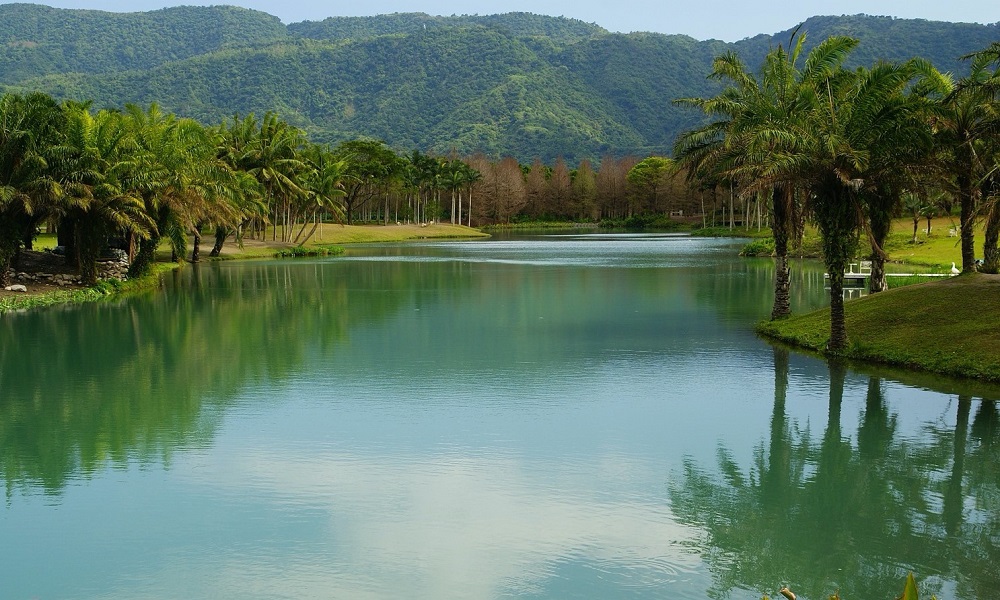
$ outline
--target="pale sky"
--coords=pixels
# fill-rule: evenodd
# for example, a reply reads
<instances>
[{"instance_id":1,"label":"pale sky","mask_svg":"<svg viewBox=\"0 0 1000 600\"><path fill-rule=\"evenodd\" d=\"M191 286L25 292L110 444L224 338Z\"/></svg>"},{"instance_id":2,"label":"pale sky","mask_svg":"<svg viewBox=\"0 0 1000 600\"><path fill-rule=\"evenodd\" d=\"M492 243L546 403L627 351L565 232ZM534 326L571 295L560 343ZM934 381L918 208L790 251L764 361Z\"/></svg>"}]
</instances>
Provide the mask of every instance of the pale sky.
<instances>
[{"instance_id":1,"label":"pale sky","mask_svg":"<svg viewBox=\"0 0 1000 600\"><path fill-rule=\"evenodd\" d=\"M434 15L470 14L490 14L521 11L556 16L566 16L597 24L609 30L618 32L647 31L670 34L686 34L699 39L718 39L734 41L761 33L772 34L792 27L810 16L821 15L866 14L958 22L997 23L1000 19L1000 1L996 0L828 0L791 2L784 0L718 0L714 1L640 0L556 0L373 0L369 2L333 2L317 0L236 0L228 3L260 10L279 17L285 24L306 20L321 20L329 16L358 16L402 12L422 12ZM207 5L221 2L190 0L50 0L37 3L64 8L84 8L119 12L152 10L175 5Z\"/></svg>"}]
</instances>

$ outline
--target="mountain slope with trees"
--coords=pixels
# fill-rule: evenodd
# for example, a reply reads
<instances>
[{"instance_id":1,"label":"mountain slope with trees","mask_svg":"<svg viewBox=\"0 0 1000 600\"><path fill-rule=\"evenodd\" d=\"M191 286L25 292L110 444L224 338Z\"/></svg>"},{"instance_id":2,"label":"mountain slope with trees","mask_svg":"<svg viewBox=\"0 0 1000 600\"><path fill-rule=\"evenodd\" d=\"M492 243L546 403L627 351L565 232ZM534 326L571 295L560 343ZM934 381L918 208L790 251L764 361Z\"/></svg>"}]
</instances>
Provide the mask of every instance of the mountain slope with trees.
<instances>
[{"instance_id":1,"label":"mountain slope with trees","mask_svg":"<svg viewBox=\"0 0 1000 600\"><path fill-rule=\"evenodd\" d=\"M0 40L4 41L0 63L0 82L8 91L43 91L62 99L93 100L100 108L157 102L166 110L212 123L232 114L276 112L318 141L336 142L361 136L379 138L398 149L419 148L436 153L512 155L527 163L536 155L550 162L557 154L575 159L668 153L678 133L697 125L704 116L673 102L676 98L708 95L720 88L707 78L713 57L732 49L751 63L777 44L787 44L793 30L750 38L733 44L651 33L615 34L577 20L520 13L484 16L436 17L419 14L398 14L375 17L340 17L285 26L268 14L230 7L186 7L143 13L116 14L15 4L0 6ZM1000 37L999 27L861 16L814 17L797 29L813 44L832 34L849 34L862 40L852 62L869 66L874 58L900 60L921 55L943 70L961 71L960 56L981 48Z\"/></svg>"},{"instance_id":2,"label":"mountain slope with trees","mask_svg":"<svg viewBox=\"0 0 1000 600\"><path fill-rule=\"evenodd\" d=\"M245 47L268 43L288 37L288 32L278 18L262 12L230 6L197 7L185 6L148 12L118 13L89 10L56 9L38 5L14 3L0 5L0 81L7 83L54 73L102 73L144 69L229 47Z\"/></svg>"}]
</instances>

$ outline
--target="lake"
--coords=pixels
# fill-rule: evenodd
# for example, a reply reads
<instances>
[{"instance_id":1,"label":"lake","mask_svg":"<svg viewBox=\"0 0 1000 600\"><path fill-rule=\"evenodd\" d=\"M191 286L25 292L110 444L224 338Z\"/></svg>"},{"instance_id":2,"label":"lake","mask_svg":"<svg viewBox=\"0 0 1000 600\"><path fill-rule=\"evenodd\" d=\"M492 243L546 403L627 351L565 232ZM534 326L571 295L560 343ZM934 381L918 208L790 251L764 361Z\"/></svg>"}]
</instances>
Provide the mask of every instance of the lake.
<instances>
[{"instance_id":1,"label":"lake","mask_svg":"<svg viewBox=\"0 0 1000 600\"><path fill-rule=\"evenodd\" d=\"M771 313L773 262L736 257L742 241L634 234L566 234L353 247L343 257L191 265L166 277L163 289L125 299L0 316L0 471L6 491L0 515L0 596L13 599L612 598L758 598L788 584L801 598L888 599L901 595L905 575L914 571L924 597L972 599L1000 596L1000 424L994 387L835 363L772 346L754 336L753 325ZM796 261L793 265L793 311L825 305L821 265Z\"/></svg>"}]
</instances>

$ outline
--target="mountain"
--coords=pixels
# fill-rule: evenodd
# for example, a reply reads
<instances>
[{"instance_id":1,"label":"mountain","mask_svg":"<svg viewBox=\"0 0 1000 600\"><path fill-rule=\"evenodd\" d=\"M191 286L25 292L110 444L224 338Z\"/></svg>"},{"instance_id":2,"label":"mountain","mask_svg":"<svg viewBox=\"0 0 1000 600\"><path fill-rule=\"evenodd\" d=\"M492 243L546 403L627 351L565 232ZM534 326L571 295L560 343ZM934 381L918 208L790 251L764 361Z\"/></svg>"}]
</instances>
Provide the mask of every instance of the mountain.
<instances>
[{"instance_id":1,"label":"mountain","mask_svg":"<svg viewBox=\"0 0 1000 600\"><path fill-rule=\"evenodd\" d=\"M31 4L0 4L0 81L7 83L54 73L84 73L91 74L146 69L166 63L229 48L248 47L287 38L289 34L278 18L262 12L229 6L169 8L150 12L116 13L88 10L66 10Z\"/></svg>"},{"instance_id":2,"label":"mountain","mask_svg":"<svg viewBox=\"0 0 1000 600\"><path fill-rule=\"evenodd\" d=\"M184 7L129 14L53 9L33 4L0 5L0 85L9 90L40 89L61 98L92 99L99 108L158 102L164 109L213 124L235 113L276 111L281 117L306 130L314 140L333 142L361 136L380 138L402 151L512 154L525 163L538 156L548 161L561 154L570 162L612 154L667 154L677 133L700 122L701 115L672 103L675 98L712 94L719 84L706 79L713 57L733 48L753 66L776 44L787 44L794 30L807 33L807 47L833 34L849 34L862 40L852 63L869 65L875 59L902 60L920 55L944 70L962 73L960 57L1000 38L999 27L865 16L815 17L787 31L732 43L650 33L614 34L584 21L522 13L482 16L437 17L413 13L366 17L342 17L285 25L266 13L233 7Z\"/></svg>"}]
</instances>

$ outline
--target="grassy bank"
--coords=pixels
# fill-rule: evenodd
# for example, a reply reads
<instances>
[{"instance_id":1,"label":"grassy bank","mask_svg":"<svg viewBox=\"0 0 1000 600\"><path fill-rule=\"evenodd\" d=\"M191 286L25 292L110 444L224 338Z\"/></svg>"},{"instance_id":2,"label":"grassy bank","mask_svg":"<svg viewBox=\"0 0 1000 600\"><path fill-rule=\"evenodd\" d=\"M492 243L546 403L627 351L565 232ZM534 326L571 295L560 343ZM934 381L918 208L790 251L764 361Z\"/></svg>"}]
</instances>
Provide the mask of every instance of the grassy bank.
<instances>
[{"instance_id":1,"label":"grassy bank","mask_svg":"<svg viewBox=\"0 0 1000 600\"><path fill-rule=\"evenodd\" d=\"M268 239L274 233L269 229L265 240L246 239L241 246L230 240L225 244L222 255L216 260L253 259L306 256L335 255L344 252L340 245L359 243L396 242L420 239L451 239L489 237L486 233L464 226L444 223L424 226L415 224L380 226L375 225L353 226L334 224L322 224L309 242L303 246ZM46 286L28 285L28 293L6 293L0 290L0 313L54 305L93 302L158 286L161 274L177 267L177 263L169 262L170 250L165 241L158 254L161 262L154 263L151 276L123 282L115 281L101 282L96 286L84 288L50 289ZM56 235L47 233L38 235L34 247L39 250L53 248L56 244ZM201 255L207 261L215 238L207 234L202 237Z\"/></svg>"},{"instance_id":2,"label":"grassy bank","mask_svg":"<svg viewBox=\"0 0 1000 600\"><path fill-rule=\"evenodd\" d=\"M850 342L846 358L916 369L953 376L1000 382L1000 336L994 316L1000 308L1000 276L973 274L932 282L906 286L846 303L846 320ZM829 338L829 308L785 320L759 324L758 331L762 336L821 353Z\"/></svg>"},{"instance_id":3,"label":"grassy bank","mask_svg":"<svg viewBox=\"0 0 1000 600\"><path fill-rule=\"evenodd\" d=\"M884 249L891 263L919 266L946 273L952 262L961 263L960 239L957 235L957 223L954 217L937 217L932 220L929 234L926 219L920 221L915 240L913 233L912 219L906 218L895 219ZM745 246L741 254L745 256L773 256L774 244L769 228L761 232L736 229L729 236L763 238L753 240ZM789 248L790 255L797 258L822 258L822 248L819 233L813 226L807 225L801 245ZM871 253L863 237L855 251L856 256L863 256ZM729 230L724 228L709 228L704 235L725 236ZM977 241L981 241L982 232L980 225L976 231ZM977 253L982 250L977 243Z\"/></svg>"},{"instance_id":4,"label":"grassy bank","mask_svg":"<svg viewBox=\"0 0 1000 600\"><path fill-rule=\"evenodd\" d=\"M490 237L487 233L462 225L455 225L448 223L436 223L425 226L415 224L383 225L368 225L358 226L334 224L323 224L306 246L326 246L342 244L394 242L424 239L453 239Z\"/></svg>"},{"instance_id":5,"label":"grassy bank","mask_svg":"<svg viewBox=\"0 0 1000 600\"><path fill-rule=\"evenodd\" d=\"M347 244L400 242L424 239L457 239L490 237L487 233L461 225L438 223L424 226L416 224L383 225L345 225L328 223L321 225L307 243L301 246L279 241L282 236L280 228L276 233L269 227L263 239L244 238L242 247L230 240L225 243L221 256L216 258L224 260L237 259L272 258L279 256L301 256L321 254L338 254L343 250L338 247ZM202 239L202 257L207 259L215 239L205 234ZM163 246L164 255L169 254L169 248Z\"/></svg>"},{"instance_id":6,"label":"grassy bank","mask_svg":"<svg viewBox=\"0 0 1000 600\"><path fill-rule=\"evenodd\" d=\"M19 294L0 297L0 313L30 309L61 304L74 304L94 302L159 287L162 274L178 267L177 263L155 263L151 273L147 276L126 281L113 280L100 282L95 286L84 288L62 289L33 294Z\"/></svg>"}]
</instances>

